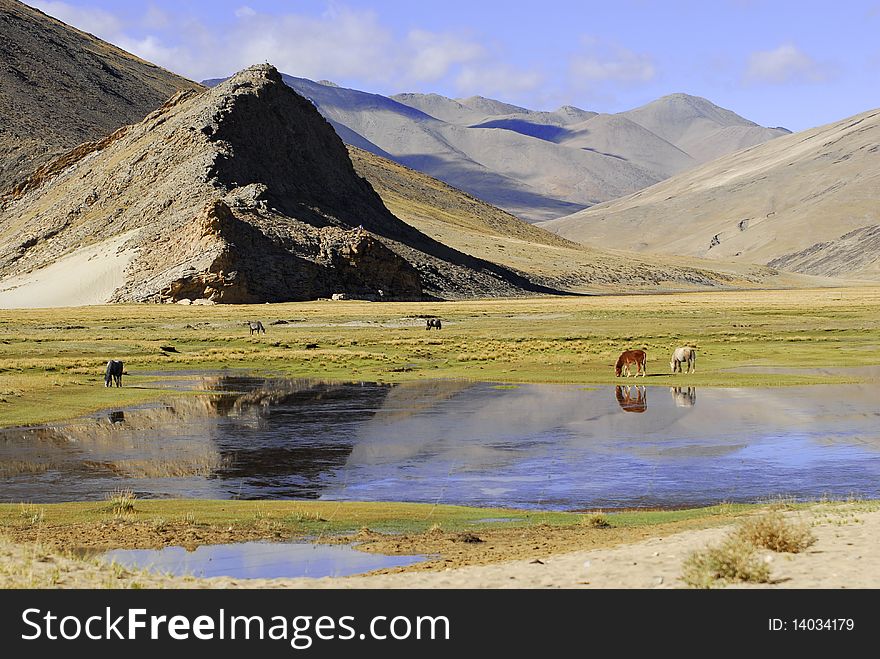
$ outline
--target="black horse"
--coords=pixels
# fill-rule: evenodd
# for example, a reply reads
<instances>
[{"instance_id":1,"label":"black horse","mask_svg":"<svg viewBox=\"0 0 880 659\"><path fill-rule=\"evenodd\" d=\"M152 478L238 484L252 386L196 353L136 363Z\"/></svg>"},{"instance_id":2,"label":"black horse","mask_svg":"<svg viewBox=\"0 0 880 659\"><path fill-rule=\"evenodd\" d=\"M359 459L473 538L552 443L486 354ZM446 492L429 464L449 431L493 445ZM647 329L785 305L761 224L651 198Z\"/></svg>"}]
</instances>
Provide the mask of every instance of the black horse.
<instances>
[{"instance_id":1,"label":"black horse","mask_svg":"<svg viewBox=\"0 0 880 659\"><path fill-rule=\"evenodd\" d=\"M263 334L267 333L261 321L256 321L254 322L248 322L247 324L250 330L250 334L252 335L256 332L258 334L262 333Z\"/></svg>"},{"instance_id":2,"label":"black horse","mask_svg":"<svg viewBox=\"0 0 880 659\"><path fill-rule=\"evenodd\" d=\"M426 324L426 330L429 330L435 327L438 331L442 329L442 323L440 319L436 318L427 319Z\"/></svg>"},{"instance_id":3,"label":"black horse","mask_svg":"<svg viewBox=\"0 0 880 659\"><path fill-rule=\"evenodd\" d=\"M124 362L117 360L110 360L107 364L105 374L105 387L112 387L115 382L117 388L122 386L122 378L124 367Z\"/></svg>"}]
</instances>

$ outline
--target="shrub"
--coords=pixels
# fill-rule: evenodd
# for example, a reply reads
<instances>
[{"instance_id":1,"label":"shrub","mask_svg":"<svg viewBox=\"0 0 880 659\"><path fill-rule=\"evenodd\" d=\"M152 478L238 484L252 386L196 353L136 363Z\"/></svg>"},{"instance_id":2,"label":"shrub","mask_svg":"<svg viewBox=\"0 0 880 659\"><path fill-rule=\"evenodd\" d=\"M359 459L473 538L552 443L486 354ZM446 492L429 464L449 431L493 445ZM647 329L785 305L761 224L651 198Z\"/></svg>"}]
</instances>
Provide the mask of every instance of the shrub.
<instances>
[{"instance_id":1,"label":"shrub","mask_svg":"<svg viewBox=\"0 0 880 659\"><path fill-rule=\"evenodd\" d=\"M694 588L708 588L733 582L766 583L770 581L770 573L769 566L757 556L755 546L735 536L726 539L718 547L710 547L693 553L684 561L682 578L685 583Z\"/></svg>"},{"instance_id":2,"label":"shrub","mask_svg":"<svg viewBox=\"0 0 880 659\"><path fill-rule=\"evenodd\" d=\"M595 513L583 516L580 523L591 528L607 528L611 526L610 522L607 517L607 516L602 513Z\"/></svg>"},{"instance_id":3,"label":"shrub","mask_svg":"<svg viewBox=\"0 0 880 659\"><path fill-rule=\"evenodd\" d=\"M736 534L740 539L757 547L768 549L775 552L800 553L816 542L816 538L808 526L801 522L792 521L784 516L781 511L776 510L745 522Z\"/></svg>"},{"instance_id":4,"label":"shrub","mask_svg":"<svg viewBox=\"0 0 880 659\"><path fill-rule=\"evenodd\" d=\"M111 510L116 515L120 515L133 512L135 507L134 503L137 497L132 490L121 490L112 491L106 496Z\"/></svg>"}]
</instances>

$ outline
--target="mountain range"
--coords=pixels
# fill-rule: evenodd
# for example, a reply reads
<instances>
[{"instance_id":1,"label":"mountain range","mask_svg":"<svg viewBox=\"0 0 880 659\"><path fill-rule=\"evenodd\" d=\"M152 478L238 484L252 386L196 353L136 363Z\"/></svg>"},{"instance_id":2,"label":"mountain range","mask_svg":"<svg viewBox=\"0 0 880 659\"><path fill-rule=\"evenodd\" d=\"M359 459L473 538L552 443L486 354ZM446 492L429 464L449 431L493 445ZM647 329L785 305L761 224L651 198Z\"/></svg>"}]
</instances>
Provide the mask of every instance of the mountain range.
<instances>
[{"instance_id":1,"label":"mountain range","mask_svg":"<svg viewBox=\"0 0 880 659\"><path fill-rule=\"evenodd\" d=\"M311 299L339 292L371 299L447 299L573 292L653 291L810 285L815 280L753 263L634 252L584 245L525 222L509 212L426 173L431 167L482 190L511 191L533 217L580 208L584 205L541 194L509 174L559 187L574 177L556 182L540 168L592 163L600 175L653 171L659 178L708 156L722 142L740 145L769 137L766 130L698 98L676 94L626 115L599 115L568 106L553 112L534 112L481 97L456 101L426 94L388 98L283 76L270 65L253 66L210 89L167 72L13 0L0 0L0 64L23 85L5 85L0 92L1 116L10 118L0 129L0 307L60 306L118 301L262 302ZM413 157L403 159L368 138L409 149ZM461 150L469 145L485 162L479 163ZM508 174L492 173L485 163L492 162ZM581 186L604 186L585 178Z\"/></svg>"},{"instance_id":2,"label":"mountain range","mask_svg":"<svg viewBox=\"0 0 880 659\"><path fill-rule=\"evenodd\" d=\"M553 112L535 111L479 96L456 100L433 94L401 94L389 97L285 75L285 82L315 104L345 142L427 174L528 221L548 220L573 213L595 204L632 193L721 155L790 133L782 128L765 128L698 97L675 93L636 109L616 114L598 114L567 105ZM216 79L203 81L208 87L220 82Z\"/></svg>"},{"instance_id":3,"label":"mountain range","mask_svg":"<svg viewBox=\"0 0 880 659\"><path fill-rule=\"evenodd\" d=\"M639 192L542 225L560 235L596 247L622 247L637 251L764 264L785 270L820 276L878 280L880 271L880 110L873 110L831 124L789 135L718 159Z\"/></svg>"}]
</instances>

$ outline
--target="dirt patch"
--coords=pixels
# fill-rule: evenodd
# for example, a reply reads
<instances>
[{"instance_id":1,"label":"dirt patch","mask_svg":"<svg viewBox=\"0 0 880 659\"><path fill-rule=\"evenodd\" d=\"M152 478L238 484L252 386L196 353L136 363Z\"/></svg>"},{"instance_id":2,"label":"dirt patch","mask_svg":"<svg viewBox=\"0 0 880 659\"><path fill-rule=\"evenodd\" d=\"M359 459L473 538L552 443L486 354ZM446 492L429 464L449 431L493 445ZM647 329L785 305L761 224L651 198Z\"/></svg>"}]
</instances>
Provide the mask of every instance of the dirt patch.
<instances>
[{"instance_id":1,"label":"dirt patch","mask_svg":"<svg viewBox=\"0 0 880 659\"><path fill-rule=\"evenodd\" d=\"M56 525L39 524L21 527L7 526L2 532L16 542L35 543L58 550L83 551L90 554L113 549L156 549L172 546L181 546L191 551L202 545L225 544L261 540L285 540L291 537L289 533L273 528L269 524L257 526L193 524L182 522L158 523L154 521L141 521L121 519L100 523L87 523Z\"/></svg>"},{"instance_id":2,"label":"dirt patch","mask_svg":"<svg viewBox=\"0 0 880 659\"><path fill-rule=\"evenodd\" d=\"M565 552L603 548L665 536L687 529L715 526L725 522L720 519L700 519L640 527L614 527L598 528L587 525L559 526L540 524L514 528L480 529L478 533L432 529L422 533L386 534L364 529L357 532L318 537L321 542L337 544L357 543L361 551L390 555L428 555L436 558L412 566L383 570L376 573L392 573L406 571L427 571L471 565L483 565L521 559L531 559ZM91 522L57 525L43 523L6 526L3 532L14 541L21 543L37 543L47 548L89 555L112 549L154 549L180 545L190 551L201 545L224 544L261 540L284 541L294 539L315 538L313 534L291 532L270 519L249 524L207 524L119 518L102 522Z\"/></svg>"},{"instance_id":3,"label":"dirt patch","mask_svg":"<svg viewBox=\"0 0 880 659\"><path fill-rule=\"evenodd\" d=\"M406 567L377 571L376 575L415 571L431 571L473 565L485 565L514 560L529 560L567 552L611 547L674 534L684 530L719 525L730 521L701 519L640 527L595 528L585 525L562 527L543 524L516 528L480 530L478 535L471 533L457 533L432 530L423 533L397 536L381 534L356 536L359 550L390 555L424 554L437 558Z\"/></svg>"}]
</instances>

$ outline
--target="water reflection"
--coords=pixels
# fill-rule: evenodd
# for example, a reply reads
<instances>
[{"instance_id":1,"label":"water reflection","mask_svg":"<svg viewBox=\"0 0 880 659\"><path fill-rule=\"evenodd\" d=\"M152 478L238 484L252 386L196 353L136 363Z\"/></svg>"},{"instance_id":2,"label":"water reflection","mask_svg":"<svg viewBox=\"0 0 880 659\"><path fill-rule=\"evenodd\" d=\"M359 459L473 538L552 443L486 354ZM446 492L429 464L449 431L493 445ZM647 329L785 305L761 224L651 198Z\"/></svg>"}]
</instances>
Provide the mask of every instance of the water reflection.
<instances>
[{"instance_id":1,"label":"water reflection","mask_svg":"<svg viewBox=\"0 0 880 659\"><path fill-rule=\"evenodd\" d=\"M692 387L682 388L684 387L671 387L670 390L675 406L681 408L693 407L696 403L696 388Z\"/></svg>"},{"instance_id":2,"label":"water reflection","mask_svg":"<svg viewBox=\"0 0 880 659\"><path fill-rule=\"evenodd\" d=\"M650 410L647 387L588 388L558 385L526 385L501 389L491 383L428 381L396 385L327 383L253 378L213 378L203 381L204 394L179 397L169 404L126 410L120 423L107 413L68 424L0 431L0 499L7 501L52 501L100 498L116 487L133 488L139 495L214 498L318 498L338 500L409 501L472 505L562 508L701 505L723 501L752 501L767 497L880 496L880 420L876 390L867 384L763 389L702 389L698 407L694 388L673 388L668 396L652 392Z\"/></svg>"},{"instance_id":3,"label":"water reflection","mask_svg":"<svg viewBox=\"0 0 880 659\"><path fill-rule=\"evenodd\" d=\"M177 398L170 403L107 413L62 424L0 431L0 474L6 479L0 488L0 501L54 501L102 498L108 491L122 486L135 488L140 496L257 497L317 498L323 474L344 464L351 449L354 429L381 406L389 388L383 385L329 384L311 381L267 380L263 378L218 377L204 379L201 388L208 393Z\"/></svg>"},{"instance_id":4,"label":"water reflection","mask_svg":"<svg viewBox=\"0 0 880 659\"><path fill-rule=\"evenodd\" d=\"M616 398L620 407L624 412L637 413L644 413L647 409L647 387L641 386L621 386L617 385L615 389Z\"/></svg>"},{"instance_id":5,"label":"water reflection","mask_svg":"<svg viewBox=\"0 0 880 659\"><path fill-rule=\"evenodd\" d=\"M202 545L189 552L182 547L169 547L157 550L113 550L103 555L102 560L132 568L147 569L164 574L200 577L228 577L240 579L269 579L307 577L314 578L347 576L376 570L409 565L425 560L425 556L390 556L359 551L348 545L249 542L226 545Z\"/></svg>"}]
</instances>

